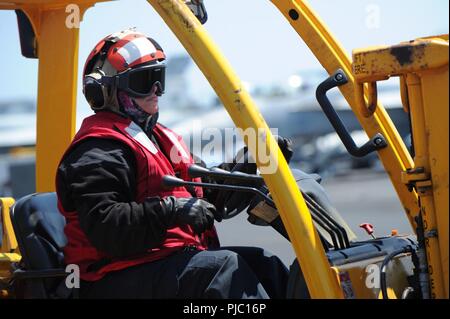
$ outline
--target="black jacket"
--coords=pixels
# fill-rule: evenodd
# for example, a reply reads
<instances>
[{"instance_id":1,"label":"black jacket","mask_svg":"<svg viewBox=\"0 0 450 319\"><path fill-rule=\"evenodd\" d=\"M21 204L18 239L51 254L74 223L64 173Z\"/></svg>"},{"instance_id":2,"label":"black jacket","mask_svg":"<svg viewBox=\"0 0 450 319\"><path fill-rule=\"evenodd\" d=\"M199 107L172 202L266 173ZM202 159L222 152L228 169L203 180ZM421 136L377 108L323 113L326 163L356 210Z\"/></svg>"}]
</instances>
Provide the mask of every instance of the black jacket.
<instances>
[{"instance_id":1,"label":"black jacket","mask_svg":"<svg viewBox=\"0 0 450 319\"><path fill-rule=\"evenodd\" d=\"M167 230L167 217L170 213L165 206L161 204L159 197L148 198L142 203L135 202L136 186L136 165L134 156L127 146L118 141L96 138L92 138L82 142L69 152L65 157L58 168L57 177L57 193L63 207L66 211L78 211L80 226L94 247L114 257L121 257L144 252L150 248L158 246L162 242Z\"/></svg>"}]
</instances>

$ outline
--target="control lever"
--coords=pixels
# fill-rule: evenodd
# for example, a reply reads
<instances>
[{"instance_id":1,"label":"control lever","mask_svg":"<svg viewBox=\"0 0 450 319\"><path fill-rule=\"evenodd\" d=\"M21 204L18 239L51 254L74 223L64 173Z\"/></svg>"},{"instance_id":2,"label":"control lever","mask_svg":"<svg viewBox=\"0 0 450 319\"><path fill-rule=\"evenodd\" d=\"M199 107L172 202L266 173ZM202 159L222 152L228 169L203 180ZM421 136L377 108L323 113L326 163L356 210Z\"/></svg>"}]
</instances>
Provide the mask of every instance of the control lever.
<instances>
[{"instance_id":1,"label":"control lever","mask_svg":"<svg viewBox=\"0 0 450 319\"><path fill-rule=\"evenodd\" d=\"M198 186L213 189L232 191L238 191L249 192L257 195L263 198L270 205L275 208L275 204L271 198L258 189L253 187L233 185L216 184L208 183L192 182L181 179L171 175L165 175L162 179L162 185L165 187L169 187Z\"/></svg>"},{"instance_id":2,"label":"control lever","mask_svg":"<svg viewBox=\"0 0 450 319\"><path fill-rule=\"evenodd\" d=\"M192 185L193 186L197 186L214 189L225 190L239 191L250 192L255 194L263 198L269 207L276 209L275 204L272 199L261 191L257 189L252 187L233 185L229 185L206 183L202 183L185 181L181 179L174 176L169 175L165 175L162 179L162 185L165 187L175 187ZM269 224L284 237L289 240L288 234L285 229L280 216L278 216ZM205 170L210 174L208 170L202 167L198 166L197 168L193 168L192 171L203 175ZM228 173L229 174L234 175L234 173Z\"/></svg>"},{"instance_id":3,"label":"control lever","mask_svg":"<svg viewBox=\"0 0 450 319\"><path fill-rule=\"evenodd\" d=\"M262 182L264 181L262 177L258 175L247 174L239 171L236 171L232 173L223 169L217 168L208 169L195 164L193 164L189 167L188 172L189 176L194 177L208 177L220 179L228 179L237 180L241 181L244 180L248 182Z\"/></svg>"},{"instance_id":4,"label":"control lever","mask_svg":"<svg viewBox=\"0 0 450 319\"><path fill-rule=\"evenodd\" d=\"M329 233L334 247L338 247L345 248L350 246L347 234L344 228L334 220L328 216L327 212L312 198L306 193L302 192L304 198L307 205L310 210L313 220L325 230ZM208 177L214 179L239 180L264 182L262 176L249 174L237 171L235 172L231 172L218 168L214 168L208 169L194 164L189 167L188 172L191 177ZM279 216L274 219L266 220L265 216L258 215L258 217L271 225L281 234L286 238L288 238L285 230L282 224L280 216ZM226 185L234 190L236 186L232 185ZM267 208L266 212L270 212L272 208ZM270 207L275 208L275 206L268 203ZM262 208L258 211L264 213ZM213 186L217 184L209 184ZM266 196L263 198L271 198Z\"/></svg>"},{"instance_id":5,"label":"control lever","mask_svg":"<svg viewBox=\"0 0 450 319\"><path fill-rule=\"evenodd\" d=\"M376 238L374 234L374 228L372 224L368 223L363 223L359 225L359 227L365 230L367 234L369 234L373 239L377 239Z\"/></svg>"}]
</instances>

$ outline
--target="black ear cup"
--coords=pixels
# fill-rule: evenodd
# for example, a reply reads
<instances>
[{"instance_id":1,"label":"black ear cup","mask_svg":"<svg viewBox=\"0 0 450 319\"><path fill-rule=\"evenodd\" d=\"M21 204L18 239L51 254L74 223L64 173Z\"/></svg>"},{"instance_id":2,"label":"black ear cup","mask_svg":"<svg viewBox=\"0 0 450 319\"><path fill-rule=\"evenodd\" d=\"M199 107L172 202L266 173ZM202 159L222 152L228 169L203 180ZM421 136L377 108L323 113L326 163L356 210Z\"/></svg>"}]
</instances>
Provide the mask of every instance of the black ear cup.
<instances>
[{"instance_id":1,"label":"black ear cup","mask_svg":"<svg viewBox=\"0 0 450 319\"><path fill-rule=\"evenodd\" d=\"M105 90L104 85L98 80L93 77L94 76L87 75L84 80L84 94L89 104L94 110L103 108L105 104L105 98L104 94Z\"/></svg>"}]
</instances>

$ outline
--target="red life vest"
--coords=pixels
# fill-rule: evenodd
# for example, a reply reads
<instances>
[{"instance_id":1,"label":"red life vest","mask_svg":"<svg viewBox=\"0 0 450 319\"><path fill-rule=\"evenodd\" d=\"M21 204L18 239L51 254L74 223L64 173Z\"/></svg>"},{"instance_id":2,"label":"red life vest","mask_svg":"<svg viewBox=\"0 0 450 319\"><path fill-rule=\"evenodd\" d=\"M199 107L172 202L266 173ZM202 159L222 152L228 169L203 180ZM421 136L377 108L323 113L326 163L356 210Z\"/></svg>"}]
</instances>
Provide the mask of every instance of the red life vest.
<instances>
[{"instance_id":1,"label":"red life vest","mask_svg":"<svg viewBox=\"0 0 450 319\"><path fill-rule=\"evenodd\" d=\"M110 112L100 112L85 119L81 127L64 155L63 159L75 145L88 138L101 138L118 140L128 146L135 154L137 169L137 193L134 200L138 203L142 203L147 197L158 196L162 198L172 196L188 198L192 197L191 193L183 187L164 189L161 185L161 180L164 175L175 175L185 180L192 180L199 181L199 179L191 179L188 175L187 168L194 162L188 150L181 137L167 128L159 124L154 127L153 133L161 150L159 150L138 125L128 119ZM219 246L216 230L214 229L203 233L200 237L194 233L189 225L181 226L168 229L163 243L158 247L150 249L142 255L125 258L113 258L93 247L80 227L77 211L65 211L58 199L58 207L66 219L65 232L68 242L64 250L66 264L77 264L80 269L80 276L83 280L92 281L100 279L109 272L160 259L187 246L195 246L202 251L212 245ZM88 269L90 265L95 265L107 259L106 265L94 270ZM203 197L202 188L195 188L196 197Z\"/></svg>"}]
</instances>

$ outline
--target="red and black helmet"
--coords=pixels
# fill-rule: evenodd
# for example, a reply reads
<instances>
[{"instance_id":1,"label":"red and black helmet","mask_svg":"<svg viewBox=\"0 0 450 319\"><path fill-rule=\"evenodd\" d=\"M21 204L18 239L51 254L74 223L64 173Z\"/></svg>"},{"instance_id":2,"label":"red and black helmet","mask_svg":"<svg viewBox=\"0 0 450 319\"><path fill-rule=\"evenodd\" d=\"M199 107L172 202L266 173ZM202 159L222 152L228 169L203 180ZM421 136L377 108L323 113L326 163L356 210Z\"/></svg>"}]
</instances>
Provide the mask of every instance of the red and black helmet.
<instances>
[{"instance_id":1,"label":"red and black helmet","mask_svg":"<svg viewBox=\"0 0 450 319\"><path fill-rule=\"evenodd\" d=\"M144 97L151 94L153 86L157 87L157 94L160 95L164 93L165 85L165 62L166 57L161 47L156 41L133 29L129 29L109 35L100 41L94 48L88 57L85 64L83 74L83 92L92 109L96 111L107 109L114 111L118 111L119 107L117 99L117 89L127 92L131 97Z\"/></svg>"}]
</instances>

